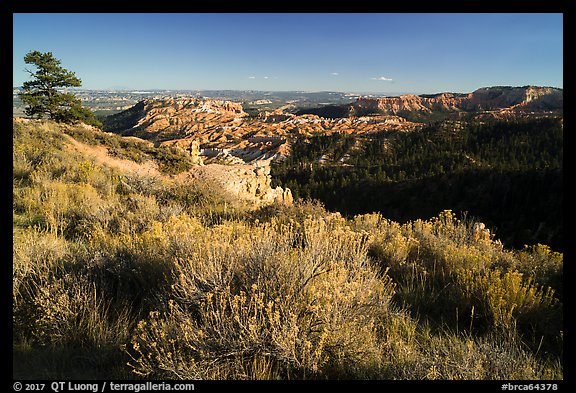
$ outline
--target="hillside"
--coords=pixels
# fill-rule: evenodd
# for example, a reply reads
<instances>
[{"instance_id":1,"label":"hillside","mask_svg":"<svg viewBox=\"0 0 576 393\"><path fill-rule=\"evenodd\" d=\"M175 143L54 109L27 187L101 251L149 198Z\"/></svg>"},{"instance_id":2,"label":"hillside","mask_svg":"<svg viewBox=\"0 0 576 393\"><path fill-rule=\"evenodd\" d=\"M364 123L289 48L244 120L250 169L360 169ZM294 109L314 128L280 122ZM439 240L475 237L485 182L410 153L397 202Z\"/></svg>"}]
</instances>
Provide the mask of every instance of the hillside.
<instances>
[{"instance_id":1,"label":"hillside","mask_svg":"<svg viewBox=\"0 0 576 393\"><path fill-rule=\"evenodd\" d=\"M482 88L467 94L446 93L423 95L403 95L398 97L372 98L359 97L354 103L339 105L330 105L318 108L302 108L294 114L279 109L271 112L265 111L249 115L239 103L224 100L191 98L174 98L146 99L126 110L107 117L104 121L104 130L126 136L131 135L163 145L189 150L193 144L198 144L201 156L208 162L226 162L249 163L265 160L282 160L290 155L292 143L299 138L307 138L318 135L347 134L362 136L381 132L414 131L431 122L445 119L478 120L501 118L511 119L540 114L561 114L563 106L563 89L527 86L523 87L494 87Z\"/></svg>"},{"instance_id":2,"label":"hillside","mask_svg":"<svg viewBox=\"0 0 576 393\"><path fill-rule=\"evenodd\" d=\"M126 111L108 117L104 122L104 130L124 135L131 135L155 142L160 145L165 144L188 149L191 143L199 143L202 156L207 159L229 155L239 158L246 162L283 158L289 155L291 141L294 137L321 134L346 133L360 134L390 130L412 130L417 125L396 116L383 116L335 120L322 118L314 115L299 116L281 111L263 112L256 116L249 116L239 104L228 101L190 98L143 100Z\"/></svg>"},{"instance_id":3,"label":"hillside","mask_svg":"<svg viewBox=\"0 0 576 393\"><path fill-rule=\"evenodd\" d=\"M371 98L360 97L354 103L326 108L308 109L297 112L301 114L323 114L330 117L340 117L359 116L371 114L379 114L400 116L413 121L428 121L457 116L457 118L486 111L491 111L515 114L549 111L561 112L563 108L563 90L558 88L528 86L522 87L496 87L479 88L472 93L464 94L447 93L420 95L402 95L397 97Z\"/></svg>"},{"instance_id":4,"label":"hillside","mask_svg":"<svg viewBox=\"0 0 576 393\"><path fill-rule=\"evenodd\" d=\"M202 180L208 167L226 173L226 166L197 163L179 150L78 125L60 125L52 122L15 120L13 126L13 370L14 379L402 379L451 379L558 380L563 378L563 255L541 244L517 250L508 249L482 222L460 218L448 209L431 218L399 223L379 214L362 214L347 218L310 201L265 200L260 206L225 192L220 185ZM229 166L229 176L241 175L253 176L241 166ZM254 176L267 176L267 170L255 168ZM257 184L261 194L269 179Z\"/></svg>"},{"instance_id":5,"label":"hillside","mask_svg":"<svg viewBox=\"0 0 576 393\"><path fill-rule=\"evenodd\" d=\"M490 119L459 121L443 121L431 123L412 133L385 132L362 137L333 135L302 139L293 142L291 157L272 166L272 176L276 185L290 188L296 199L314 198L323 202L328 209L349 215L377 212L400 222L433 216L445 209L477 217L490 226L507 246L521 248L526 244L545 243L557 249L564 248L563 226L563 118L549 115L506 119Z\"/></svg>"},{"instance_id":6,"label":"hillside","mask_svg":"<svg viewBox=\"0 0 576 393\"><path fill-rule=\"evenodd\" d=\"M270 167L265 165L230 165L214 164L204 165L203 160L196 154L176 148L164 146L155 148L151 142L135 137L121 137L103 132L91 126L82 125L77 127L62 126L64 149L73 153L80 154L90 161L125 174L130 178L148 177L170 183L192 184L206 186L231 199L232 203L242 203L249 204L255 208L275 202L292 204L291 190L271 187ZM15 125L42 124L16 118Z\"/></svg>"}]
</instances>

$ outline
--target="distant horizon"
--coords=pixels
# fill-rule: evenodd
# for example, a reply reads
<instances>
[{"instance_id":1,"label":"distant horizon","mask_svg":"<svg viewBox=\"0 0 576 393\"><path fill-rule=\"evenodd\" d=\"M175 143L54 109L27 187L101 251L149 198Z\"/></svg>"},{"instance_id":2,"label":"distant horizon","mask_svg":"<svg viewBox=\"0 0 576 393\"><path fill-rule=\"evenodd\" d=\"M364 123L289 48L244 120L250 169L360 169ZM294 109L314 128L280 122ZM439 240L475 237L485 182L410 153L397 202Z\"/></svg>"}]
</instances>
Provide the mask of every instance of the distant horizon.
<instances>
[{"instance_id":1,"label":"distant horizon","mask_svg":"<svg viewBox=\"0 0 576 393\"><path fill-rule=\"evenodd\" d=\"M477 90L487 88L507 87L516 88L530 87L549 88L563 90L563 87L553 86L527 85L520 86L512 85L494 85L492 86L482 86L469 91L442 91L418 93L410 92L371 92L349 91L327 90L268 90L246 89L175 89L153 88L138 88L134 89L128 88L102 88L92 89L81 87L75 87L63 89L63 90L92 91L98 91L127 92L140 93L163 92L213 92L217 91L269 93L300 93L304 94L323 93L332 93L362 95L384 95L388 96L411 95L424 95L450 93L457 94L464 94L471 93ZM13 89L21 89L23 86L13 86Z\"/></svg>"},{"instance_id":2,"label":"distant horizon","mask_svg":"<svg viewBox=\"0 0 576 393\"><path fill-rule=\"evenodd\" d=\"M20 86L29 78L23 58L30 51L52 52L64 68L74 72L86 90L111 90L114 85L129 90L216 90L364 92L370 94L392 94L386 92L408 92L412 94L431 94L435 92L470 92L480 87L499 86L555 86L563 89L563 13L228 13L13 13L13 85Z\"/></svg>"},{"instance_id":3,"label":"distant horizon","mask_svg":"<svg viewBox=\"0 0 576 393\"><path fill-rule=\"evenodd\" d=\"M180 89L166 88L116 88L112 87L108 88L96 88L74 87L66 88L66 90L91 91L145 92L159 92L163 91L178 92L207 91L258 92L285 93L307 93L305 94L319 93L361 94L382 95L406 95L411 94L416 95L439 94L447 93L462 94L471 93L477 90L485 88L508 87L516 88L529 87L552 88L562 90L564 88L559 86L537 85L532 84L524 85L498 84L500 85L481 86L468 91L439 91L417 92L384 92L372 91L364 92L349 90L302 90L298 89L294 90L272 90L250 89L236 89L226 88L210 89L184 88ZM22 86L13 86L13 89L22 88Z\"/></svg>"}]
</instances>

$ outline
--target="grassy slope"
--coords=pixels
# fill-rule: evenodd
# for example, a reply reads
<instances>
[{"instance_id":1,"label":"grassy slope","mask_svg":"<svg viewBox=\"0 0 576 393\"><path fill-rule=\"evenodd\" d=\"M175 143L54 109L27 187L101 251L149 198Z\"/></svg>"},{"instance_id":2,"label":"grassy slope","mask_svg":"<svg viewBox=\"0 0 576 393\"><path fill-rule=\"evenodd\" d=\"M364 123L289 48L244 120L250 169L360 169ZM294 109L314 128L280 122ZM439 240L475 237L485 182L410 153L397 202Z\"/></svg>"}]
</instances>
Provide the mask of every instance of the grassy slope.
<instances>
[{"instance_id":1,"label":"grassy slope","mask_svg":"<svg viewBox=\"0 0 576 393\"><path fill-rule=\"evenodd\" d=\"M175 182L168 177L139 175L102 165L68 146L64 132L86 142L111 147L124 157L162 162L165 155L117 137L44 121L14 125L13 156L13 247L14 377L62 379L193 378L271 379L332 378L390 379L562 379L562 304L560 299L563 256L543 246L511 252L489 233L470 222L460 222L449 210L428 221L417 220L401 225L376 214L359 216L349 220L327 212L318 204L307 202L290 207L270 206L251 212L241 206L233 207L208 189Z\"/></svg>"}]
</instances>

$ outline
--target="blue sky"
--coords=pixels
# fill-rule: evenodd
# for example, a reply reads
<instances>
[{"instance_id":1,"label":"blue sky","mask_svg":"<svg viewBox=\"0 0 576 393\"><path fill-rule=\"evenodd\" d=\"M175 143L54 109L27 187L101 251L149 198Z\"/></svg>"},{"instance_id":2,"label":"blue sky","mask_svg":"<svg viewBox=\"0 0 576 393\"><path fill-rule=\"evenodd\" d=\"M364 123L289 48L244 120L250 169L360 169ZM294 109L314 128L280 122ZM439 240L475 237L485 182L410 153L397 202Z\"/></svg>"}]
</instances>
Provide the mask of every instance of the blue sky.
<instances>
[{"instance_id":1,"label":"blue sky","mask_svg":"<svg viewBox=\"0 0 576 393\"><path fill-rule=\"evenodd\" d=\"M528 85L563 87L563 15L558 13L480 14L318 13L227 14L109 13L47 13L43 14L13 13L13 86L19 86L28 79L23 58L29 50L49 51L62 61L62 66L76 73L87 89L197 89L338 91L349 92L404 93L470 92L481 87L499 85L523 86Z\"/></svg>"}]
</instances>

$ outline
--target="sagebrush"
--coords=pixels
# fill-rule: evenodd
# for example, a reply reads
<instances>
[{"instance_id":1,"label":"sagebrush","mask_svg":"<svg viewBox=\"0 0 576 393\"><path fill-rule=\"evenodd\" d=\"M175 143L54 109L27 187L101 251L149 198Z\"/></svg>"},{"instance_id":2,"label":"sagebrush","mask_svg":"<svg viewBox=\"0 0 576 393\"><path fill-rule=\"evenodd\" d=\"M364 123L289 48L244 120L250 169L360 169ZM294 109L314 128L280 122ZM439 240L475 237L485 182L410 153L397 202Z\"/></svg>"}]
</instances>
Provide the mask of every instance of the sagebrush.
<instances>
[{"instance_id":1,"label":"sagebrush","mask_svg":"<svg viewBox=\"0 0 576 393\"><path fill-rule=\"evenodd\" d=\"M373 213L346 219L314 202L299 202L292 206L273 205L257 209L230 203L211 190L163 177L136 176L100 165L68 147L62 128L74 136L73 128L46 122L14 123L13 178L13 314L14 378L308 379L563 379L562 255L541 244L518 250L507 250L489 230L475 220L457 217L448 210L431 219L398 223ZM104 146L111 146L107 140L117 138L109 135L98 140Z\"/></svg>"}]
</instances>

